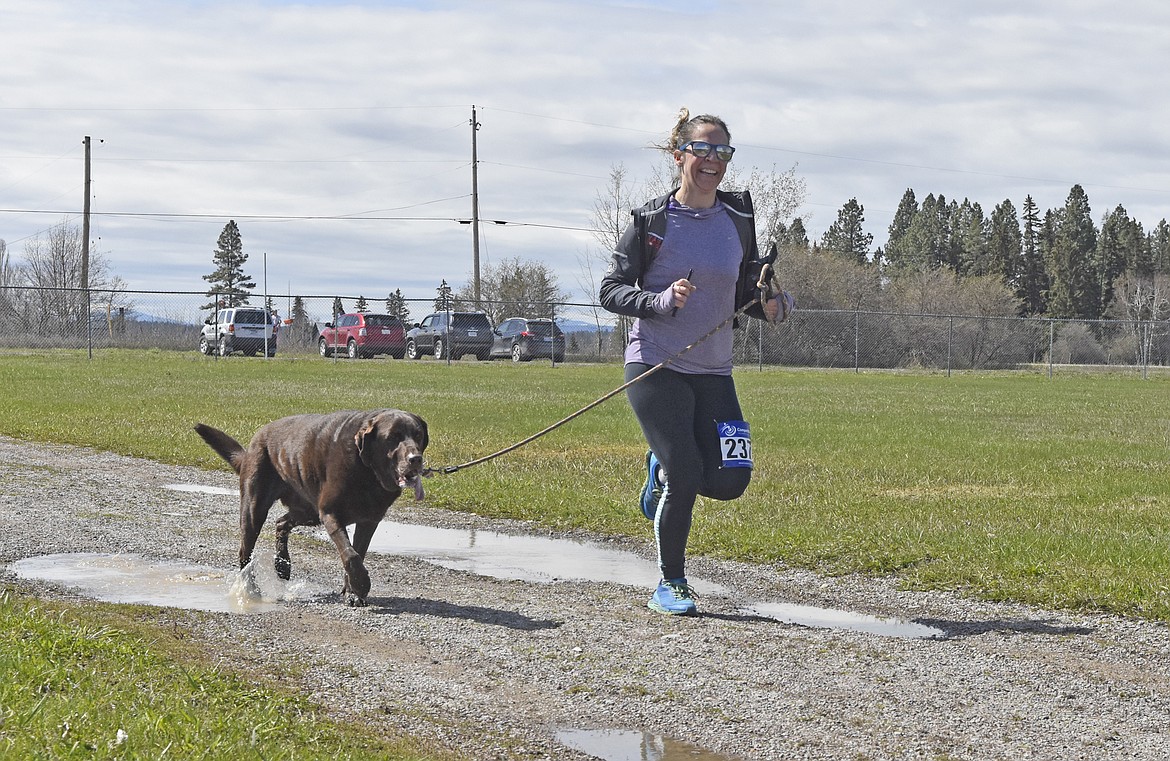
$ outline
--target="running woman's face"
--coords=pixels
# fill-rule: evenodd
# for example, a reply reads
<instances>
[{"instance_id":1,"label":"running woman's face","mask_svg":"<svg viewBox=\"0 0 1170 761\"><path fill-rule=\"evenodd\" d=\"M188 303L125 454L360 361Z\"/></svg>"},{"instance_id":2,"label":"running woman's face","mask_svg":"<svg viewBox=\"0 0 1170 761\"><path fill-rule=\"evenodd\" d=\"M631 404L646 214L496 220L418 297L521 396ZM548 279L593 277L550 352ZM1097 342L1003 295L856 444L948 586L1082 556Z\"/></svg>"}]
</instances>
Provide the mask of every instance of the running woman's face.
<instances>
[{"instance_id":1,"label":"running woman's face","mask_svg":"<svg viewBox=\"0 0 1170 761\"><path fill-rule=\"evenodd\" d=\"M713 149L705 158L698 158L688 150L676 150L672 154L680 172L681 182L684 193L696 191L703 195L712 195L718 187L726 172L728 162L719 159ZM721 128L713 124L699 124L690 137L690 141L701 141L714 145L729 144L729 137Z\"/></svg>"}]
</instances>

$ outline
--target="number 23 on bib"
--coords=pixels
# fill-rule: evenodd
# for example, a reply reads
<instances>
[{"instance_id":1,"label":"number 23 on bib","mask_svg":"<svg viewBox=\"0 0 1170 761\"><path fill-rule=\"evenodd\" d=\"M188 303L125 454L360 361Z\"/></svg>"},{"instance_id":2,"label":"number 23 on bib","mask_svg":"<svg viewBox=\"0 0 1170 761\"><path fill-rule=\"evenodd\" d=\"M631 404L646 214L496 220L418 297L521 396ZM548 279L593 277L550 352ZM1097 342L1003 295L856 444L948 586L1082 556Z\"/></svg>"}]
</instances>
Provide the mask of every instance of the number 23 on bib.
<instances>
[{"instance_id":1,"label":"number 23 on bib","mask_svg":"<svg viewBox=\"0 0 1170 761\"><path fill-rule=\"evenodd\" d=\"M751 436L749 425L746 421L717 421L716 425L719 438L721 454L721 467L728 468L753 468Z\"/></svg>"}]
</instances>

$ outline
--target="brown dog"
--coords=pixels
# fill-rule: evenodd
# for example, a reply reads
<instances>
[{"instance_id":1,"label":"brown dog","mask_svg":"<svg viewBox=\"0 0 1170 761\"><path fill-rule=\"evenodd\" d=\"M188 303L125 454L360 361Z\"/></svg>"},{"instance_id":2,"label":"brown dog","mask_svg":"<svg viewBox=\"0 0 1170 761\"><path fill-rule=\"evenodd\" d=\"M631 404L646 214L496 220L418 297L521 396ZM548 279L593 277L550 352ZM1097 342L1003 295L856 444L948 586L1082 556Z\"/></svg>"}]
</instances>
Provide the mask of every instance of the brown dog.
<instances>
[{"instance_id":1,"label":"brown dog","mask_svg":"<svg viewBox=\"0 0 1170 761\"><path fill-rule=\"evenodd\" d=\"M271 506L279 499L289 510L276 524L276 572L284 580L292 575L287 541L294 526L323 524L338 551L346 574L342 592L351 606L364 606L371 584L363 560L373 535L388 509L406 486L413 486L417 498L422 498L423 453L429 442L427 424L419 416L395 409L295 415L268 423L257 431L246 449L228 434L200 423L194 429L240 475L240 568L248 564ZM346 531L349 524L356 524L352 544Z\"/></svg>"}]
</instances>

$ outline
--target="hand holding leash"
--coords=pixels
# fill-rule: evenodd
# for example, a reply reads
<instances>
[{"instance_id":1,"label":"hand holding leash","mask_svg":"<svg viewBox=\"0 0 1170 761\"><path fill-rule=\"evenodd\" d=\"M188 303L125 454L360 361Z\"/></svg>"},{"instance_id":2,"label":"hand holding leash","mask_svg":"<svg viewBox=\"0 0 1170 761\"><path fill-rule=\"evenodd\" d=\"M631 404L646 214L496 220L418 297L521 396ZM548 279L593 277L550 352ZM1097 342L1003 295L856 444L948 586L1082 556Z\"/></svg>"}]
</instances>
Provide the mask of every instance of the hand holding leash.
<instances>
[{"instance_id":1,"label":"hand holding leash","mask_svg":"<svg viewBox=\"0 0 1170 761\"><path fill-rule=\"evenodd\" d=\"M690 269L685 280L688 287L687 293L683 296L685 302L686 297L695 290L694 286L690 284L690 280L693 276L693 269ZM677 305L672 308L671 315L672 317L676 315L679 307ZM672 288L680 284L677 282L671 286Z\"/></svg>"},{"instance_id":2,"label":"hand holding leash","mask_svg":"<svg viewBox=\"0 0 1170 761\"><path fill-rule=\"evenodd\" d=\"M779 288L775 282L773 266L771 262L767 262L762 265L759 279L756 284L759 293L758 298L765 315L770 322L784 322L788 317L794 308L794 300L789 293ZM775 307L770 306L774 303Z\"/></svg>"}]
</instances>

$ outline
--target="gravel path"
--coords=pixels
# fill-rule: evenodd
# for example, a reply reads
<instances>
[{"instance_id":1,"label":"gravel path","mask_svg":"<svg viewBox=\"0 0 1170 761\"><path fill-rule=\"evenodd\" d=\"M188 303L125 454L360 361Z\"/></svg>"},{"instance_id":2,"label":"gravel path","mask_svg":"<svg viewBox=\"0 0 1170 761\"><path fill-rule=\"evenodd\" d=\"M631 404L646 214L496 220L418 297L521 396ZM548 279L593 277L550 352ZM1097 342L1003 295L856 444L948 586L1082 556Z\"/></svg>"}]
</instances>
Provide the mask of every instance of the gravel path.
<instances>
[{"instance_id":1,"label":"gravel path","mask_svg":"<svg viewBox=\"0 0 1170 761\"><path fill-rule=\"evenodd\" d=\"M455 571L406 557L378 555L368 561L373 583L369 608L349 609L333 593L251 616L168 609L163 617L230 663L284 676L332 711L426 738L477 759L585 759L556 739L561 730L638 730L650 736L690 741L718 759L1164 759L1170 756L1170 631L1162 625L1109 616L1079 615L973 601L946 594L904 592L886 580L820 577L806 572L712 561L693 561L693 572L729 589L700 598L701 617L665 618L643 607L649 590L612 583L571 584L502 580ZM237 549L237 499L230 495L178 492L163 487L180 482L235 488L234 475L166 465L73 447L43 446L0 438L0 565L51 552L127 552L230 569ZM919 622L946 632L937 639L898 638L842 629L809 628L744 614L743 603L761 600L796 603ZM537 530L532 526L434 510L406 502L391 509L393 520L518 534ZM330 545L297 533L293 539L294 575L333 589L341 569ZM46 596L69 598L73 593L46 583L24 580L5 569L3 582ZM649 534L644 541L606 543L650 558ZM659 761L692 756L650 750L643 757ZM260 542L271 544L271 525Z\"/></svg>"}]
</instances>

